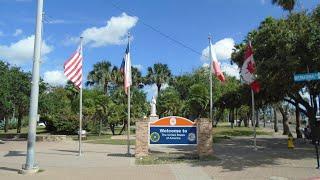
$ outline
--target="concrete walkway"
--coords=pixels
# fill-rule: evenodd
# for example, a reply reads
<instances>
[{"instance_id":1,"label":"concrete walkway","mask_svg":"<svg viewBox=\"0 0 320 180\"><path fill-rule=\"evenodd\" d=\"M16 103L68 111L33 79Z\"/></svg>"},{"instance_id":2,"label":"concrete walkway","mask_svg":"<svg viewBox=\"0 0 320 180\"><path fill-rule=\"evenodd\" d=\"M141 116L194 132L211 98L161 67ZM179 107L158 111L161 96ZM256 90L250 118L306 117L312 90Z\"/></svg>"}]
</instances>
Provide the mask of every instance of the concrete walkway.
<instances>
[{"instance_id":1,"label":"concrete walkway","mask_svg":"<svg viewBox=\"0 0 320 180\"><path fill-rule=\"evenodd\" d=\"M286 139L277 137L260 137L257 143L259 147L258 151L253 151L251 138L242 138L227 140L214 145L215 154L218 160L212 161L207 161L187 164L147 165L148 166L135 165L133 157L125 157L126 150L126 146L94 144L84 143L84 153L82 157L77 157L77 142L69 141L61 143L53 142L47 142L37 143L36 151L37 151L36 157L39 167L45 171L32 175L21 175L16 173L25 162L26 141L8 141L4 144L0 144L0 179L7 180L16 179L31 180L64 179L68 180L112 179L136 179L141 180L145 179L149 180L153 179L166 180L181 179L185 180L192 179L202 180L213 179L300 179L308 179L316 177L320 177L320 170L315 169L316 164L313 146L309 144L299 143L293 151L286 148ZM173 151L182 152L188 150L183 147L165 148L161 151Z\"/></svg>"}]
</instances>

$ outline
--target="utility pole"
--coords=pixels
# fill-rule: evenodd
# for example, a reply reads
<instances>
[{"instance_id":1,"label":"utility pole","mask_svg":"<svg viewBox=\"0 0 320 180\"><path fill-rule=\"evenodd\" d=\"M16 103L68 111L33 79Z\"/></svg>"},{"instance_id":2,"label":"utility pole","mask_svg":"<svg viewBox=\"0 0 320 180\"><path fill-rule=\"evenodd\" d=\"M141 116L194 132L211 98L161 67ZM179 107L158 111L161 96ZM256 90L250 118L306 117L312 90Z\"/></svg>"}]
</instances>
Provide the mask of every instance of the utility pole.
<instances>
[{"instance_id":1,"label":"utility pole","mask_svg":"<svg viewBox=\"0 0 320 180\"><path fill-rule=\"evenodd\" d=\"M43 4L43 0L38 0L37 3L36 27L35 31L37 32L35 33L34 48L33 67L32 74L32 81L31 83L32 85L30 102L29 117L29 126L28 137L27 150L26 163L19 172L23 174L35 173L38 172L39 168L37 164L35 162L35 152L36 130L36 126L38 114L38 108L39 86L39 76L40 62L41 54L42 32Z\"/></svg>"}]
</instances>

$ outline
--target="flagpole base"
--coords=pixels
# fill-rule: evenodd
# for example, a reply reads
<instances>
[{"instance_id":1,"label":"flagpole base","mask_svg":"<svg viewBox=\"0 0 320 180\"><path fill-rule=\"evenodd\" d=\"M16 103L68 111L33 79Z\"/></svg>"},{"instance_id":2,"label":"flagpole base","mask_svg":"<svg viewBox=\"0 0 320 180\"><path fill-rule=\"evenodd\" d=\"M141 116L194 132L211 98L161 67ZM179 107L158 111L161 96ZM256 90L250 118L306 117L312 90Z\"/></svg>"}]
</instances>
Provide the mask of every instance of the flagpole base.
<instances>
[{"instance_id":1,"label":"flagpole base","mask_svg":"<svg viewBox=\"0 0 320 180\"><path fill-rule=\"evenodd\" d=\"M22 169L19 170L18 173L21 174L25 175L30 174L34 174L38 172L39 172L39 168L36 164L33 168L27 169L26 168L24 164L22 168Z\"/></svg>"}]
</instances>

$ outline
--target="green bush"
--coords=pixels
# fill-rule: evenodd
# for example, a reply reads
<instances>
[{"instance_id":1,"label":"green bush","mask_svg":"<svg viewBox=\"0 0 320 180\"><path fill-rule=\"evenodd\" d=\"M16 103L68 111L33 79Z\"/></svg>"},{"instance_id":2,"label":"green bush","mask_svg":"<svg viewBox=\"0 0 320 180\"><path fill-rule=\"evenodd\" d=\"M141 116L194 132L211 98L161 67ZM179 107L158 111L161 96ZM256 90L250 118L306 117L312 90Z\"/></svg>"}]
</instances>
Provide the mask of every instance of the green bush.
<instances>
[{"instance_id":1,"label":"green bush","mask_svg":"<svg viewBox=\"0 0 320 180\"><path fill-rule=\"evenodd\" d=\"M77 134L77 133L79 126L79 116L72 114L58 114L60 115L49 116L45 116L41 118L41 121L45 122L46 126L46 129L52 133L59 134Z\"/></svg>"},{"instance_id":2,"label":"green bush","mask_svg":"<svg viewBox=\"0 0 320 180\"><path fill-rule=\"evenodd\" d=\"M15 129L17 126L17 122L18 122L16 118L14 119L9 119L7 120L8 124L8 129ZM5 125L5 121L3 120L1 120L0 123L0 129L4 129Z\"/></svg>"}]
</instances>

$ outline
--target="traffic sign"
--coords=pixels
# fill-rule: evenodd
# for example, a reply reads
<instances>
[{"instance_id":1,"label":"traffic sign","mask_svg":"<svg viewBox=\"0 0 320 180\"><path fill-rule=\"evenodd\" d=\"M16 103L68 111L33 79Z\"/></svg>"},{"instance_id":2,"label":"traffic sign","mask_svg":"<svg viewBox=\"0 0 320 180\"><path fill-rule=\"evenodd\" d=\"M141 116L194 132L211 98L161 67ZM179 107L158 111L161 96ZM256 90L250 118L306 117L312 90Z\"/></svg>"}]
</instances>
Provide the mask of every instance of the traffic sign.
<instances>
[{"instance_id":1,"label":"traffic sign","mask_svg":"<svg viewBox=\"0 0 320 180\"><path fill-rule=\"evenodd\" d=\"M294 81L296 82L307 81L316 80L320 80L320 72L316 72L318 73L311 73L299 74L295 74L294 77Z\"/></svg>"}]
</instances>

